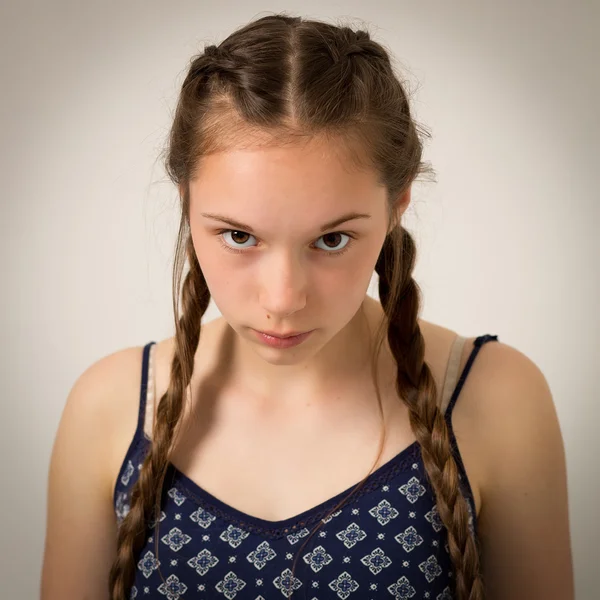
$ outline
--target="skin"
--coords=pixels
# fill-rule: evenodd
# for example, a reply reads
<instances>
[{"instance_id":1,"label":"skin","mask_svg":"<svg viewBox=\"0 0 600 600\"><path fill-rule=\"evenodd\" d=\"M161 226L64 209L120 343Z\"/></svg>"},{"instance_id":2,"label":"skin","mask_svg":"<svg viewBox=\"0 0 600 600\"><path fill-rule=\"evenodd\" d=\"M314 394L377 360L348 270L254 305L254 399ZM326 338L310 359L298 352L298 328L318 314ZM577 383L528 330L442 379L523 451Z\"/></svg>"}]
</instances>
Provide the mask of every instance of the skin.
<instances>
[{"instance_id":1,"label":"skin","mask_svg":"<svg viewBox=\"0 0 600 600\"><path fill-rule=\"evenodd\" d=\"M280 147L264 147L215 153L205 158L197 178L190 182L190 228L195 250L214 302L235 334L230 373L233 379L260 398L284 398L292 404L305 397L326 398L328 390L351 377L363 377L368 364L370 331L363 310L368 286L389 226L385 188L378 184L375 171L351 169L341 153L324 142L314 141L308 144ZM281 332L315 330L301 345L288 349L271 348L259 342L251 329ZM321 226L351 212L367 214L369 218L356 218L323 232ZM410 201L410 189L396 206L398 218L404 213ZM212 218L210 214L218 214L246 225L246 230ZM227 248L242 250L236 254Z\"/></svg>"}]
</instances>

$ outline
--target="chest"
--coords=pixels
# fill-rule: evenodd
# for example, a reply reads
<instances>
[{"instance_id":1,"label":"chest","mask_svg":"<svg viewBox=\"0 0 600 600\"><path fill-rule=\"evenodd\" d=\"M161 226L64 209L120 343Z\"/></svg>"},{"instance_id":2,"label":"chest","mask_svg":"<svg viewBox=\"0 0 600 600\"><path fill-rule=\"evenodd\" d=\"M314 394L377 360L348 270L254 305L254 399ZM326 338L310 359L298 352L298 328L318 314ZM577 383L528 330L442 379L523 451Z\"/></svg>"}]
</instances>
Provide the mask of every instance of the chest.
<instances>
[{"instance_id":1,"label":"chest","mask_svg":"<svg viewBox=\"0 0 600 600\"><path fill-rule=\"evenodd\" d=\"M293 417L240 414L223 420L228 426L213 425L204 431L189 431L175 451L171 462L194 483L229 506L248 515L268 521L279 521L291 518L325 502L343 492L348 492L369 474L375 473L383 466L414 443L416 439L409 426L405 408L398 402L393 407L389 398L384 400L385 430L377 411L361 409L359 404L347 403L355 410L335 411L335 418L308 412Z\"/></svg>"}]
</instances>

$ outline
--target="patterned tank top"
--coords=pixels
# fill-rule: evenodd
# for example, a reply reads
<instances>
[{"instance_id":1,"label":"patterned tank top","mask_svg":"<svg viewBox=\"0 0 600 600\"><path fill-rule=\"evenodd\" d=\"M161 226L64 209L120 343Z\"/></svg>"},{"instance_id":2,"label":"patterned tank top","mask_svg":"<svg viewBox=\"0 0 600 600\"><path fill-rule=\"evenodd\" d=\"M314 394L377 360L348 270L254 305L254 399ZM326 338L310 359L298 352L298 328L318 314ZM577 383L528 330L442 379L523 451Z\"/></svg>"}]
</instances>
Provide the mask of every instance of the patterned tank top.
<instances>
[{"instance_id":1,"label":"patterned tank top","mask_svg":"<svg viewBox=\"0 0 600 600\"><path fill-rule=\"evenodd\" d=\"M415 441L369 475L363 487L332 515L326 516L355 486L296 516L279 521L264 520L239 511L209 493L169 463L161 500L157 555L154 522L148 524L145 544L136 558L135 580L129 591L129 598L178 600L183 599L272 600L279 598L314 600L426 599L447 600L454 598L453 571L445 528L437 511L434 494L426 476L419 443ZM143 351L139 413L137 428L121 467L114 491L114 508L119 525L129 511L130 492L139 475L142 463L151 443L147 431L153 394L153 342L148 342ZM458 466L460 486L469 506L469 529L477 537L477 526L473 496L451 423L451 414L472 364L482 345L499 337L487 334L478 337L462 373L458 374L461 352L467 339L459 335L453 345L446 371L440 404L450 431L452 449ZM317 525L321 526L297 556L301 543Z\"/></svg>"}]
</instances>

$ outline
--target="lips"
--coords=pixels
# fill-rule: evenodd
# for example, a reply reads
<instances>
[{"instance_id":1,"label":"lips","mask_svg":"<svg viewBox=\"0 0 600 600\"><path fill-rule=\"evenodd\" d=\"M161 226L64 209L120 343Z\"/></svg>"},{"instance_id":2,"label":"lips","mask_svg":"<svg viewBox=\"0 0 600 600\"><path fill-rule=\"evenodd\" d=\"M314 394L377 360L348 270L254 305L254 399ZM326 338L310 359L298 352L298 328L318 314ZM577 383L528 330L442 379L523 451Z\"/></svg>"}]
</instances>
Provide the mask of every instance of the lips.
<instances>
[{"instance_id":1,"label":"lips","mask_svg":"<svg viewBox=\"0 0 600 600\"><path fill-rule=\"evenodd\" d=\"M261 332L257 330L252 330L254 334L260 342L268 346L279 349L288 349L300 345L312 334L313 330L295 335L287 335L287 337L279 337L265 332Z\"/></svg>"},{"instance_id":2,"label":"lips","mask_svg":"<svg viewBox=\"0 0 600 600\"><path fill-rule=\"evenodd\" d=\"M301 335L308 332L297 331L297 332L279 333L269 331L265 331L257 330L260 333L281 339L283 339L300 335Z\"/></svg>"}]
</instances>

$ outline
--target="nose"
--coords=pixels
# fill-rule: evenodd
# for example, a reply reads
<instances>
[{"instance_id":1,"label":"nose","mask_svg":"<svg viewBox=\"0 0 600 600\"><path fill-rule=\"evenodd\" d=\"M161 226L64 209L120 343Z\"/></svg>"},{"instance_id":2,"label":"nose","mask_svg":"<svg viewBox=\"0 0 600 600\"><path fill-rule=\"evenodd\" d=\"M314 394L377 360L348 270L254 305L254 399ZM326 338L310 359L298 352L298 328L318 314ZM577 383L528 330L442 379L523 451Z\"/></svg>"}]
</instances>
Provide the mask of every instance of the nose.
<instances>
[{"instance_id":1,"label":"nose","mask_svg":"<svg viewBox=\"0 0 600 600\"><path fill-rule=\"evenodd\" d=\"M282 253L265 262L264 269L261 274L260 295L260 303L263 309L275 317L281 318L291 315L305 307L307 293L306 274L299 258Z\"/></svg>"}]
</instances>

